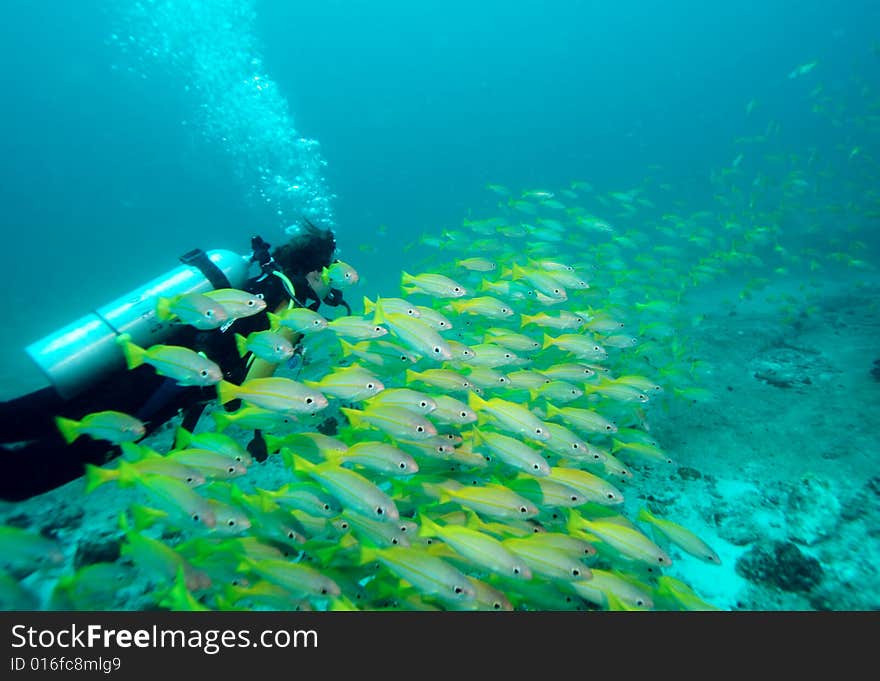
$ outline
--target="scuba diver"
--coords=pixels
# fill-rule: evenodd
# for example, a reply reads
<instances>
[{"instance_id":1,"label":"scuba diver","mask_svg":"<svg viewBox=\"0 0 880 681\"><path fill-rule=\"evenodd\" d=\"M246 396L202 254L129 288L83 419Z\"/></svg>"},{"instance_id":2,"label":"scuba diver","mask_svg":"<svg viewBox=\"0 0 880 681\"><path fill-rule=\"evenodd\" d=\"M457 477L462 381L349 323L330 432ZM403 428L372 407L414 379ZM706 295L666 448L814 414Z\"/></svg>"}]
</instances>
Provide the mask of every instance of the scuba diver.
<instances>
[{"instance_id":1,"label":"scuba diver","mask_svg":"<svg viewBox=\"0 0 880 681\"><path fill-rule=\"evenodd\" d=\"M118 340L135 336L140 345L164 344L185 347L204 355L220 367L223 379L238 385L251 376L271 374L277 367L241 350L235 338L270 328L269 314L294 305L317 311L322 304L351 311L340 290L322 273L339 261L334 258L336 243L334 233L305 220L288 242L274 249L259 236L252 237L250 258L227 251L204 251L196 249L180 257L182 266L28 347L27 352L49 378L50 385L0 404L0 500L17 501L48 491L84 474L85 464L102 465L120 454L120 448L109 441L82 436L69 443L56 424L56 417L78 420L89 414L111 410L132 416L145 424L145 436L153 433L175 416L183 415L181 427L192 432L206 406L217 398L215 386L182 385L145 364L126 370ZM266 303L259 313L233 319L216 328L202 329L192 325L163 323L157 311L157 297L204 290L235 289L253 294ZM265 443L258 429L247 448L257 460L265 459ZM301 361L300 335L287 331L295 351L289 362ZM259 274L246 278L252 264L259 266ZM357 281L356 273L351 272L351 284ZM224 408L238 407L239 399Z\"/></svg>"}]
</instances>

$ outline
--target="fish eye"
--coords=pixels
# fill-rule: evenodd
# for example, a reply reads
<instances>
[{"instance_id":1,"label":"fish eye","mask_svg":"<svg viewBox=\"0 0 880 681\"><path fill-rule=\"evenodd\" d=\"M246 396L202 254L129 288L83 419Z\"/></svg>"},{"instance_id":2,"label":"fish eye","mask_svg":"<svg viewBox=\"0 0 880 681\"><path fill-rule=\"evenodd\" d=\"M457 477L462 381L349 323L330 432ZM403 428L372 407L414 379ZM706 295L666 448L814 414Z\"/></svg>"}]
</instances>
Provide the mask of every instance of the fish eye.
<instances>
[{"instance_id":1,"label":"fish eye","mask_svg":"<svg viewBox=\"0 0 880 681\"><path fill-rule=\"evenodd\" d=\"M462 418L466 418L468 417L468 413L464 411L460 412L460 417Z\"/></svg>"},{"instance_id":2,"label":"fish eye","mask_svg":"<svg viewBox=\"0 0 880 681\"><path fill-rule=\"evenodd\" d=\"M457 292L456 293L461 291L461 288L457 286L456 286L452 288L453 292Z\"/></svg>"},{"instance_id":3,"label":"fish eye","mask_svg":"<svg viewBox=\"0 0 880 681\"><path fill-rule=\"evenodd\" d=\"M533 469L536 470L540 470L541 468L539 464L538 463L534 463L533 465Z\"/></svg>"},{"instance_id":4,"label":"fish eye","mask_svg":"<svg viewBox=\"0 0 880 681\"><path fill-rule=\"evenodd\" d=\"M332 507L328 504L326 503L322 506L325 511L329 511L331 508Z\"/></svg>"},{"instance_id":5,"label":"fish eye","mask_svg":"<svg viewBox=\"0 0 880 681\"><path fill-rule=\"evenodd\" d=\"M419 402L419 406L422 408L426 408L429 406L427 401L423 400Z\"/></svg>"},{"instance_id":6,"label":"fish eye","mask_svg":"<svg viewBox=\"0 0 880 681\"><path fill-rule=\"evenodd\" d=\"M425 429L423 426L419 425L416 428L417 432L421 433L425 431Z\"/></svg>"},{"instance_id":7,"label":"fish eye","mask_svg":"<svg viewBox=\"0 0 880 681\"><path fill-rule=\"evenodd\" d=\"M227 473L232 474L235 472L235 467L231 466L228 468L227 469Z\"/></svg>"},{"instance_id":8,"label":"fish eye","mask_svg":"<svg viewBox=\"0 0 880 681\"><path fill-rule=\"evenodd\" d=\"M393 538L392 537L391 542L393 545L397 545L398 544L398 540L397 538Z\"/></svg>"},{"instance_id":9,"label":"fish eye","mask_svg":"<svg viewBox=\"0 0 880 681\"><path fill-rule=\"evenodd\" d=\"M615 495L611 492L610 492L606 495L608 499L613 500L615 497ZM661 560L662 562L662 559Z\"/></svg>"},{"instance_id":10,"label":"fish eye","mask_svg":"<svg viewBox=\"0 0 880 681\"><path fill-rule=\"evenodd\" d=\"M521 574L520 573L520 568L517 566L516 565L513 569L513 573L517 575Z\"/></svg>"},{"instance_id":11,"label":"fish eye","mask_svg":"<svg viewBox=\"0 0 880 681\"><path fill-rule=\"evenodd\" d=\"M578 497L576 495L572 495L570 498L570 499L572 502L576 502L578 501Z\"/></svg>"},{"instance_id":12,"label":"fish eye","mask_svg":"<svg viewBox=\"0 0 880 681\"><path fill-rule=\"evenodd\" d=\"M194 478L190 476L185 479L185 481L187 484L191 484L195 481Z\"/></svg>"},{"instance_id":13,"label":"fish eye","mask_svg":"<svg viewBox=\"0 0 880 681\"><path fill-rule=\"evenodd\" d=\"M539 427L535 429L535 433L539 435L543 434L543 432L544 432L542 428Z\"/></svg>"},{"instance_id":14,"label":"fish eye","mask_svg":"<svg viewBox=\"0 0 880 681\"><path fill-rule=\"evenodd\" d=\"M572 443L572 448L576 450L579 449L579 444L575 442L576 443Z\"/></svg>"},{"instance_id":15,"label":"fish eye","mask_svg":"<svg viewBox=\"0 0 880 681\"><path fill-rule=\"evenodd\" d=\"M321 322L322 321L318 319L316 319L312 321L315 326L320 326Z\"/></svg>"},{"instance_id":16,"label":"fish eye","mask_svg":"<svg viewBox=\"0 0 880 681\"><path fill-rule=\"evenodd\" d=\"M350 279L351 278L351 274L350 272L346 272L344 275L344 276L346 279Z\"/></svg>"},{"instance_id":17,"label":"fish eye","mask_svg":"<svg viewBox=\"0 0 880 681\"><path fill-rule=\"evenodd\" d=\"M295 533L293 530L289 530L286 535L288 539L294 539L295 537Z\"/></svg>"},{"instance_id":18,"label":"fish eye","mask_svg":"<svg viewBox=\"0 0 880 681\"><path fill-rule=\"evenodd\" d=\"M573 568L571 571L572 576L577 577L581 574L579 569L577 568Z\"/></svg>"},{"instance_id":19,"label":"fish eye","mask_svg":"<svg viewBox=\"0 0 880 681\"><path fill-rule=\"evenodd\" d=\"M554 289L553 290L554 294L560 294L560 289L556 288Z\"/></svg>"},{"instance_id":20,"label":"fish eye","mask_svg":"<svg viewBox=\"0 0 880 681\"><path fill-rule=\"evenodd\" d=\"M233 519L229 519L227 523L227 524L229 527L233 527L236 525L236 521Z\"/></svg>"},{"instance_id":21,"label":"fish eye","mask_svg":"<svg viewBox=\"0 0 880 681\"><path fill-rule=\"evenodd\" d=\"M459 595L465 592L463 588L459 586L455 586L453 589L454 593L458 595Z\"/></svg>"},{"instance_id":22,"label":"fish eye","mask_svg":"<svg viewBox=\"0 0 880 681\"><path fill-rule=\"evenodd\" d=\"M347 530L349 527L349 523L346 521L344 521L340 523L340 528L344 530Z\"/></svg>"},{"instance_id":23,"label":"fish eye","mask_svg":"<svg viewBox=\"0 0 880 681\"><path fill-rule=\"evenodd\" d=\"M247 306L252 307L255 305L255 300L251 299L246 302Z\"/></svg>"},{"instance_id":24,"label":"fish eye","mask_svg":"<svg viewBox=\"0 0 880 681\"><path fill-rule=\"evenodd\" d=\"M371 382L366 384L367 389L372 390L375 388L375 384Z\"/></svg>"},{"instance_id":25,"label":"fish eye","mask_svg":"<svg viewBox=\"0 0 880 681\"><path fill-rule=\"evenodd\" d=\"M384 510L381 506L377 506L375 511L377 515L382 515L384 514Z\"/></svg>"},{"instance_id":26,"label":"fish eye","mask_svg":"<svg viewBox=\"0 0 880 681\"><path fill-rule=\"evenodd\" d=\"M192 516L191 516L194 521L198 522L200 521L200 517L198 513L193 513Z\"/></svg>"},{"instance_id":27,"label":"fish eye","mask_svg":"<svg viewBox=\"0 0 880 681\"><path fill-rule=\"evenodd\" d=\"M208 372L205 368L200 371L200 375L204 378L208 377Z\"/></svg>"},{"instance_id":28,"label":"fish eye","mask_svg":"<svg viewBox=\"0 0 880 681\"><path fill-rule=\"evenodd\" d=\"M442 354L442 348L441 348L438 346L434 346L433 348L433 352L436 354Z\"/></svg>"},{"instance_id":29,"label":"fish eye","mask_svg":"<svg viewBox=\"0 0 880 681\"><path fill-rule=\"evenodd\" d=\"M205 316L210 318L214 316L214 311L211 309L209 309L205 311Z\"/></svg>"},{"instance_id":30,"label":"fish eye","mask_svg":"<svg viewBox=\"0 0 880 681\"><path fill-rule=\"evenodd\" d=\"M398 465L400 469L404 470L408 467L407 466L406 462L402 461L398 463Z\"/></svg>"},{"instance_id":31,"label":"fish eye","mask_svg":"<svg viewBox=\"0 0 880 681\"><path fill-rule=\"evenodd\" d=\"M310 397L306 397L305 399L305 403L308 405L312 404L314 400Z\"/></svg>"},{"instance_id":32,"label":"fish eye","mask_svg":"<svg viewBox=\"0 0 880 681\"><path fill-rule=\"evenodd\" d=\"M326 595L328 592L328 590L324 587L323 586L320 590L320 592L322 595Z\"/></svg>"},{"instance_id":33,"label":"fish eye","mask_svg":"<svg viewBox=\"0 0 880 681\"><path fill-rule=\"evenodd\" d=\"M524 506L521 506L519 509L520 512L524 514L527 513L528 513L528 508Z\"/></svg>"},{"instance_id":34,"label":"fish eye","mask_svg":"<svg viewBox=\"0 0 880 681\"><path fill-rule=\"evenodd\" d=\"M493 609L497 610L501 609L502 606L501 603L500 603L496 601L496 602L493 603Z\"/></svg>"}]
</instances>

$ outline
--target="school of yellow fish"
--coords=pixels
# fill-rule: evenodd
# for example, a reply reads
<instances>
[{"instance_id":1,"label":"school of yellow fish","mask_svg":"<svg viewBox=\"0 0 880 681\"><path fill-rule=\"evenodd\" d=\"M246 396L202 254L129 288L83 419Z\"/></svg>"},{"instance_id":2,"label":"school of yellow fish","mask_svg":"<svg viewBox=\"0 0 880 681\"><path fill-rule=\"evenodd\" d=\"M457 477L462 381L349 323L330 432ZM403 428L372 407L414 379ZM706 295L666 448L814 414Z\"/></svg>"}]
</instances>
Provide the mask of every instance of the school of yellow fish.
<instances>
[{"instance_id":1,"label":"school of yellow fish","mask_svg":"<svg viewBox=\"0 0 880 681\"><path fill-rule=\"evenodd\" d=\"M710 563L721 562L710 546L673 519L659 517L625 500L637 495L650 468L675 470L672 459L650 433L649 414L664 396L664 374L671 372L640 351L640 328L670 320L669 302L639 303L630 310L613 291L615 269L590 242L591 229L611 230L607 223L579 216L567 225L546 217L533 226L510 217L464 223L458 254L448 245L433 271L401 272L401 297L364 298L364 314L328 320L310 309L292 308L271 316L272 329L237 338L239 350L279 365L274 375L228 384L212 359L173 344L140 348L124 335L118 339L130 368L146 363L184 385L216 386L218 404L193 433L179 430L172 450L159 453L141 443L144 425L119 411L93 414L79 422L58 418L58 426L68 442L85 435L119 444L124 455L105 466L87 468L86 491L110 484L132 488L139 498L120 518L123 557L155 584L155 605L173 609L702 609L714 607L664 570L673 564L670 547ZM263 309L242 292L225 291L223 296L191 295L159 302L158 314L207 329ZM52 602L66 608L97 608L116 565L90 565L58 581ZM256 463L243 445L259 429L270 453L287 468L284 484L263 488L248 479ZM11 554L55 556L46 539L7 526L0 538ZM537 210L553 209L553 194L536 190L518 201ZM284 329L296 333L305 365L294 370L284 363L293 353ZM358 280L351 267L340 263L334 285ZM340 426L332 435L318 427L332 414ZM232 413L221 406L238 398L242 406Z\"/></svg>"}]
</instances>

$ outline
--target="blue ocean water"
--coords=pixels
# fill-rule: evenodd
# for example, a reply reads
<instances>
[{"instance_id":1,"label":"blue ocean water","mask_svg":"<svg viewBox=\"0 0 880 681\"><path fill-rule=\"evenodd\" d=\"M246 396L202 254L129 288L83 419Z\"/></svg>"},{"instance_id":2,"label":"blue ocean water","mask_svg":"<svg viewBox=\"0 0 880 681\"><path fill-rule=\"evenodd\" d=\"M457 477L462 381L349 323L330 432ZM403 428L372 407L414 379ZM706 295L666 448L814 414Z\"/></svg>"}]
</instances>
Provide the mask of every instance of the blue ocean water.
<instances>
[{"instance_id":1,"label":"blue ocean water","mask_svg":"<svg viewBox=\"0 0 880 681\"><path fill-rule=\"evenodd\" d=\"M774 238L785 251L813 248L842 253L830 278L857 281L865 270L852 260L875 264L879 250L877 175L880 81L879 6L868 0L834 4L820 0L719 3L637 0L618 2L403 2L232 0L209 2L69 0L48 7L23 0L7 0L0 9L0 78L7 104L0 112L0 153L5 160L1 190L5 242L0 258L7 285L3 378L14 392L21 346L176 265L178 255L194 247L248 251L253 233L279 244L300 213L335 227L341 256L362 274L356 296L397 295L401 272L428 253L420 238L460 229L463 218L486 218L507 208L489 183L520 190L557 189L586 181L601 195L638 190L651 199L651 217L712 211L728 222L775 216L783 230ZM767 247L766 276L781 267ZM808 269L810 256L785 265Z\"/></svg>"},{"instance_id":2,"label":"blue ocean water","mask_svg":"<svg viewBox=\"0 0 880 681\"><path fill-rule=\"evenodd\" d=\"M879 10L873 2L852 2L841 8L821 1L732 3L644 2L497 3L305 2L206 3L209 14L253 6L255 17L239 41L264 59L262 67L288 102L298 134L320 141L343 254L354 256L365 243L399 258L398 237L458 224L464 214L491 206L495 198L483 191L487 182L521 186L560 185L580 177L610 190L637 187L654 164L665 180L690 187L690 200L708 202L707 176L734 159L733 139L760 132L768 120L780 121L780 145L802 155L840 143L842 132L803 112L814 84L785 78L794 66L819 60L817 76L828 92L856 91L846 116L859 116L856 77L868 81L877 72L871 30ZM136 2L56 2L51 11L23 0L4 3L2 81L9 100L2 113L4 234L3 269L11 283L13 324L27 339L51 330L58 321L105 299L108 288L123 290L166 268L180 252L195 246L247 249L250 233L262 233L271 241L292 218L281 220L248 200L246 190L257 178L234 179L236 169L218 140L200 130L199 108L206 102L184 89L192 77L192 65L161 55L151 58L142 46L124 51L111 36L127 29L154 37L164 29L130 19ZM749 100L757 100L760 124L742 115ZM194 42L209 26L179 26ZM27 301L41 298L44 312L35 320ZM367 282L383 275L361 258ZM389 237L376 236L378 225L387 225ZM145 12L166 3L140 3Z\"/></svg>"}]
</instances>

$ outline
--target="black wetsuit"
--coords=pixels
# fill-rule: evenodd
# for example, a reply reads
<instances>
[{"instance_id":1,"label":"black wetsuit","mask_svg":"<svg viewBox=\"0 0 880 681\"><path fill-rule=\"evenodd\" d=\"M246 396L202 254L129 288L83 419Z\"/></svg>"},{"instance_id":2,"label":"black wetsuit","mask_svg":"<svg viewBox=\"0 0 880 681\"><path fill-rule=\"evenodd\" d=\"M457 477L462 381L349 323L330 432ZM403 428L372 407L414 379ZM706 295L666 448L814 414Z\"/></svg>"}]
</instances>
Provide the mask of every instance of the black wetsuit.
<instances>
[{"instance_id":1,"label":"black wetsuit","mask_svg":"<svg viewBox=\"0 0 880 681\"><path fill-rule=\"evenodd\" d=\"M134 369L118 372L66 401L51 386L0 404L0 500L17 501L48 491L82 475L86 463L101 465L120 454L120 447L83 435L71 444L65 442L55 424L56 415L80 421L86 414L108 410L122 411L145 422L148 434L154 433L170 419L183 413L183 427L192 430L206 405L217 398L216 387L180 386L172 379L157 375L151 366L145 364ZM241 290L261 294L267 303L265 312L236 320L226 328L203 331L184 325L163 343L173 345L180 345L202 352L221 367L225 380L239 385L247 375L249 355L240 358L235 341L235 333L245 336L252 332L270 328L267 312L273 310L289 298L280 278L268 272L246 281ZM293 276L299 304L314 301L307 306L316 310L322 302L302 276ZM336 288L322 301L332 305L346 305ZM239 401L235 400L226 407L235 408Z\"/></svg>"}]
</instances>

